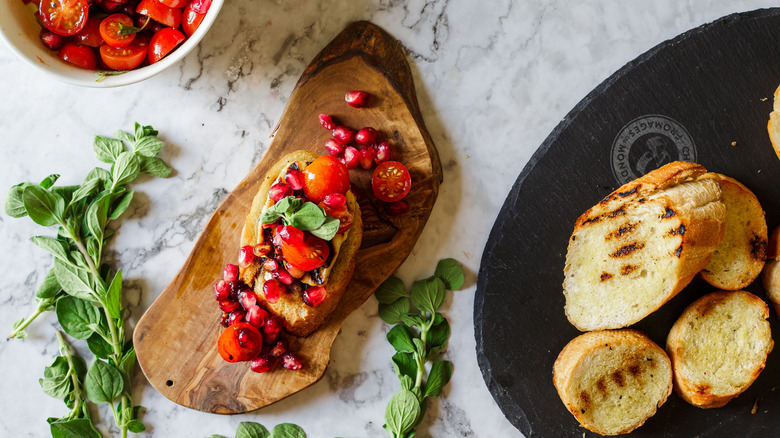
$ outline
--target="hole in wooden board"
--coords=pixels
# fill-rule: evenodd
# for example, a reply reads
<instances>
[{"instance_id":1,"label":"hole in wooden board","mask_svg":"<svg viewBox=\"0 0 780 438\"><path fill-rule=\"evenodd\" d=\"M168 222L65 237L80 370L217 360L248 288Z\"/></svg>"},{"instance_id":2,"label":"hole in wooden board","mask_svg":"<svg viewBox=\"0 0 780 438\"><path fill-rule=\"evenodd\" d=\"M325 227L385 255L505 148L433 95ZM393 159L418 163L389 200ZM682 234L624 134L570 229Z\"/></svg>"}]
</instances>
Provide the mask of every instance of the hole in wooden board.
<instances>
[{"instance_id":1,"label":"hole in wooden board","mask_svg":"<svg viewBox=\"0 0 780 438\"><path fill-rule=\"evenodd\" d=\"M168 387L172 387L174 384L175 383L171 380L167 380L166 383L166 384Z\"/></svg>"}]
</instances>

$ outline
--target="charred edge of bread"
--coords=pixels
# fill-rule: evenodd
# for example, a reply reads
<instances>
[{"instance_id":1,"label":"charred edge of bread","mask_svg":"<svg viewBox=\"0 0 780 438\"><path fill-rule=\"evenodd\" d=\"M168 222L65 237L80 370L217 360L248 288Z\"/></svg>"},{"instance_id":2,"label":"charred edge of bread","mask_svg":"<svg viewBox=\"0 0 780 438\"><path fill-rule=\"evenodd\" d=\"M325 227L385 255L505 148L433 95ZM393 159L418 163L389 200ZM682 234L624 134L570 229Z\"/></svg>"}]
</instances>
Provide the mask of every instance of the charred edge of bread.
<instances>
[{"instance_id":1,"label":"charred edge of bread","mask_svg":"<svg viewBox=\"0 0 780 438\"><path fill-rule=\"evenodd\" d=\"M775 310L776 314L780 317L780 254L778 248L780 245L780 225L773 230L769 239L767 255L767 261L763 269L761 277L763 287Z\"/></svg>"},{"instance_id":2,"label":"charred edge of bread","mask_svg":"<svg viewBox=\"0 0 780 438\"><path fill-rule=\"evenodd\" d=\"M272 304L266 301L262 290L263 282L258 277L262 271L260 265L255 263L240 269L241 279L256 291L259 299L270 312L281 319L286 330L295 336L307 336L317 329L337 306L345 292L353 273L362 237L362 224L359 204L350 190L347 194L347 208L353 216L353 222L335 260L324 286L327 292L326 298L315 308L305 304L300 293L283 294L277 302ZM320 156L309 151L295 151L285 156L270 169L262 183L254 199L242 233L241 245L254 245L263 240L262 227L259 220L266 202L268 191L280 174L286 170L290 164L296 161L310 163Z\"/></svg>"}]
</instances>

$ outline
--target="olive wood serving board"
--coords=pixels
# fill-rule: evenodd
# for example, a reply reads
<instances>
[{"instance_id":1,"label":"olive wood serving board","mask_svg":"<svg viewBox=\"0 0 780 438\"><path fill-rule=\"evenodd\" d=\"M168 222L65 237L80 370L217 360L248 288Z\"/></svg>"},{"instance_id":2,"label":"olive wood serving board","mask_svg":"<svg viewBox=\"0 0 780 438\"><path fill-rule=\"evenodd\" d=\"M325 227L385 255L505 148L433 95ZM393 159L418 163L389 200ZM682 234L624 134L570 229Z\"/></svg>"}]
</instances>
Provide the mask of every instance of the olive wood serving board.
<instances>
[{"instance_id":1,"label":"olive wood serving board","mask_svg":"<svg viewBox=\"0 0 780 438\"><path fill-rule=\"evenodd\" d=\"M268 150L259 163L223 202L212 216L182 268L138 322L133 336L139 364L152 386L172 401L192 409L223 414L243 413L269 405L318 381L328 365L331 346L342 324L407 257L426 223L438 194L442 172L437 152L423 122L417 100L411 72L401 45L382 29L368 22L357 22L350 25L317 55L299 79L284 110ZM213 286L226 263L237 263L242 228L253 199L268 169L284 155L302 148L326 155L324 145L331 133L319 124L319 113L327 113L340 123L357 129L373 125L391 144L393 159L404 163L410 171L413 186L406 198L410 211L398 216L388 216L370 192L371 171L359 169L350 172L354 191L359 198L364 226L363 242L357 256L357 267L339 306L316 332L304 338L288 336L292 348L303 358L304 368L297 372L280 368L261 374L251 372L248 362L227 363L217 353L216 341L223 328L219 322L221 313L214 299ZM372 97L369 107L357 109L349 107L344 100L345 92L354 89L367 91Z\"/></svg>"},{"instance_id":2,"label":"olive wood serving board","mask_svg":"<svg viewBox=\"0 0 780 438\"><path fill-rule=\"evenodd\" d=\"M630 170L639 175L674 159L699 162L711 171L733 176L750 188L762 203L770 231L780 222L780 162L771 145L766 126L772 107L772 96L780 80L780 8L731 15L690 31L661 44L626 65L586 96L561 122L539 148L518 177L497 218L484 251L477 284L474 309L477 356L486 384L506 416L527 437L583 438L599 436L580 427L559 398L552 382L553 363L564 346L581 332L569 323L564 312L563 271L569 238L578 216L619 186ZM746 392L719 409L698 409L673 394L646 423L629 435L633 437L777 437L780 426L780 347L776 344L761 375ZM634 326L645 333L662 348L672 324L693 300L716 289L697 278L678 295ZM780 322L772 310L769 319L775 343L780 339ZM746 288L768 302L759 280Z\"/></svg>"}]
</instances>

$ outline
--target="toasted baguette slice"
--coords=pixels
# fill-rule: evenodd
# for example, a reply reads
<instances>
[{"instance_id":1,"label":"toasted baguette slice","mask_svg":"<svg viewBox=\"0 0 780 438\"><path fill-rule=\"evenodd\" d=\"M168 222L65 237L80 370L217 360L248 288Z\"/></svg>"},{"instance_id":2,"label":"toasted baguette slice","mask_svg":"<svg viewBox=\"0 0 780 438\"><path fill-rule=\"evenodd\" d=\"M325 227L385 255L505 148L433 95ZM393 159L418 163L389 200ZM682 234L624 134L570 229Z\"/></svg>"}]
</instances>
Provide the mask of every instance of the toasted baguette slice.
<instances>
[{"instance_id":1,"label":"toasted baguette slice","mask_svg":"<svg viewBox=\"0 0 780 438\"><path fill-rule=\"evenodd\" d=\"M768 320L769 308L760 298L746 291L718 291L703 296L690 305L675 323L668 336L666 347L673 364L675 389L679 396L692 405L702 408L715 408L723 406L748 388L765 367L767 356L774 346Z\"/></svg>"},{"instance_id":2,"label":"toasted baguette slice","mask_svg":"<svg viewBox=\"0 0 780 438\"><path fill-rule=\"evenodd\" d=\"M603 435L614 435L628 433L642 425L666 401L672 390L672 372L671 363L664 350L639 331L630 329L587 332L570 341L555 360L553 372L553 382L562 401L584 428Z\"/></svg>"},{"instance_id":3,"label":"toasted baguette slice","mask_svg":"<svg viewBox=\"0 0 780 438\"><path fill-rule=\"evenodd\" d=\"M770 115L767 128L772 145L779 159L780 157L780 87L778 87L774 94L773 112Z\"/></svg>"},{"instance_id":4,"label":"toasted baguette slice","mask_svg":"<svg viewBox=\"0 0 780 438\"><path fill-rule=\"evenodd\" d=\"M657 309L683 289L710 260L712 253L723 238L725 211L719 184L711 179L698 179L706 170L696 163L673 162L621 187L579 217L569 242L563 287L566 300L565 310L569 321L581 331L621 328L639 321Z\"/></svg>"},{"instance_id":5,"label":"toasted baguette slice","mask_svg":"<svg viewBox=\"0 0 780 438\"><path fill-rule=\"evenodd\" d=\"M769 239L767 257L767 262L764 267L762 275L762 284L779 317L780 317L780 225L773 230Z\"/></svg>"},{"instance_id":6,"label":"toasted baguette slice","mask_svg":"<svg viewBox=\"0 0 780 438\"><path fill-rule=\"evenodd\" d=\"M357 200L350 190L346 193L347 208L353 217L353 224L344 235L337 235L331 243L333 253L336 240L340 239L337 251L328 268L323 268L325 282L321 284L328 291L323 301L315 307L304 303L301 291L282 294L278 301L272 303L266 300L263 290L263 285L267 276L262 267L262 261L257 259L251 265L240 268L240 277L248 285L253 288L258 297L259 302L274 315L282 319L285 329L292 334L299 336L307 336L319 327L337 306L345 292L355 266L357 253L362 239L362 225L360 209ZM268 203L268 191L278 178L294 161L301 165L300 170L304 170L306 165L319 157L310 151L296 151L284 157L268 172L254 200L243 230L241 244L254 246L264 241L260 218Z\"/></svg>"},{"instance_id":7,"label":"toasted baguette slice","mask_svg":"<svg viewBox=\"0 0 780 438\"><path fill-rule=\"evenodd\" d=\"M709 264L701 271L700 276L711 285L723 290L738 290L747 287L759 276L766 260L767 248L767 228L764 211L755 195L745 186L733 178L715 173L707 173L700 178L711 178L719 183L722 193L722 201L726 208L726 228L724 238L714 252Z\"/></svg>"}]
</instances>

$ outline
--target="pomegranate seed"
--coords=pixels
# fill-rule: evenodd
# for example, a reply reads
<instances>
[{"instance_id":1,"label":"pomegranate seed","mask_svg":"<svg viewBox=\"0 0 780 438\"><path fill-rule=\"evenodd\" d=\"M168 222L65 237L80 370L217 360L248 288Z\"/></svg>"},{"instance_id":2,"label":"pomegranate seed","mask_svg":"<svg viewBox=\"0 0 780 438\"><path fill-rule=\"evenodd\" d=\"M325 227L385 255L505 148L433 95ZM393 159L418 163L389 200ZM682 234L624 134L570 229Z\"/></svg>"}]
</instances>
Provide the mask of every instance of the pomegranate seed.
<instances>
[{"instance_id":1,"label":"pomegranate seed","mask_svg":"<svg viewBox=\"0 0 780 438\"><path fill-rule=\"evenodd\" d=\"M344 151L344 156L341 162L346 166L349 171L358 167L359 161L359 152L355 147L347 146Z\"/></svg>"},{"instance_id":2,"label":"pomegranate seed","mask_svg":"<svg viewBox=\"0 0 780 438\"><path fill-rule=\"evenodd\" d=\"M266 259L263 264L263 269L269 272L275 272L278 268L278 263L276 260L272 259Z\"/></svg>"},{"instance_id":3,"label":"pomegranate seed","mask_svg":"<svg viewBox=\"0 0 780 438\"><path fill-rule=\"evenodd\" d=\"M260 306L255 305L255 306L248 308L245 318L246 322L258 328L262 328L264 324L269 315L268 312L259 307Z\"/></svg>"},{"instance_id":4,"label":"pomegranate seed","mask_svg":"<svg viewBox=\"0 0 780 438\"><path fill-rule=\"evenodd\" d=\"M228 284L225 280L220 280L214 285L215 295L215 299L218 301L222 301L228 298L230 292Z\"/></svg>"},{"instance_id":5,"label":"pomegranate seed","mask_svg":"<svg viewBox=\"0 0 780 438\"><path fill-rule=\"evenodd\" d=\"M253 248L253 252L256 257L261 257L265 256L271 251L272 247L273 246L269 243L262 243L255 245Z\"/></svg>"},{"instance_id":6,"label":"pomegranate seed","mask_svg":"<svg viewBox=\"0 0 780 438\"><path fill-rule=\"evenodd\" d=\"M355 136L355 140L358 144L362 145L367 146L374 144L377 138L377 131L372 127L364 127L357 132Z\"/></svg>"},{"instance_id":7,"label":"pomegranate seed","mask_svg":"<svg viewBox=\"0 0 780 438\"><path fill-rule=\"evenodd\" d=\"M333 137L342 144L347 145L353 142L355 134L355 130L345 126L340 125L336 127L333 131Z\"/></svg>"},{"instance_id":8,"label":"pomegranate seed","mask_svg":"<svg viewBox=\"0 0 780 438\"><path fill-rule=\"evenodd\" d=\"M285 369L292 370L299 370L303 368L302 360L296 354L292 353L286 353L281 357L282 365Z\"/></svg>"},{"instance_id":9,"label":"pomegranate seed","mask_svg":"<svg viewBox=\"0 0 780 438\"><path fill-rule=\"evenodd\" d=\"M325 129L332 130L334 129L336 125L334 123L330 115L324 113L319 115L319 119L321 124Z\"/></svg>"},{"instance_id":10,"label":"pomegranate seed","mask_svg":"<svg viewBox=\"0 0 780 438\"><path fill-rule=\"evenodd\" d=\"M297 228L291 225L285 225L281 227L278 233L281 238L283 242L291 244L303 242L303 232Z\"/></svg>"},{"instance_id":11,"label":"pomegranate seed","mask_svg":"<svg viewBox=\"0 0 780 438\"><path fill-rule=\"evenodd\" d=\"M266 299L269 303L276 303L279 299L282 293L286 292L286 288L279 280L275 279L270 279L264 283L263 288L263 292Z\"/></svg>"},{"instance_id":12,"label":"pomegranate seed","mask_svg":"<svg viewBox=\"0 0 780 438\"><path fill-rule=\"evenodd\" d=\"M286 267L287 272L294 278L301 279L306 272L291 265L287 264Z\"/></svg>"},{"instance_id":13,"label":"pomegranate seed","mask_svg":"<svg viewBox=\"0 0 780 438\"><path fill-rule=\"evenodd\" d=\"M243 348L252 349L257 349L262 341L255 335L246 328L242 328L238 330L237 337L238 344Z\"/></svg>"},{"instance_id":14,"label":"pomegranate seed","mask_svg":"<svg viewBox=\"0 0 780 438\"><path fill-rule=\"evenodd\" d=\"M276 358L266 354L251 360L250 365L252 371L259 373L263 373L273 369L276 364Z\"/></svg>"},{"instance_id":15,"label":"pomegranate seed","mask_svg":"<svg viewBox=\"0 0 780 438\"><path fill-rule=\"evenodd\" d=\"M253 262L255 257L254 253L254 249L250 244L245 246L241 247L239 257L239 265L242 267L247 267Z\"/></svg>"},{"instance_id":16,"label":"pomegranate seed","mask_svg":"<svg viewBox=\"0 0 780 438\"><path fill-rule=\"evenodd\" d=\"M239 270L238 265L227 264L223 271L223 279L229 282L238 280Z\"/></svg>"},{"instance_id":17,"label":"pomegranate seed","mask_svg":"<svg viewBox=\"0 0 780 438\"><path fill-rule=\"evenodd\" d=\"M391 159L391 153L390 146L388 142L382 142L374 145L375 152L374 159L377 164L380 164L387 161Z\"/></svg>"},{"instance_id":18,"label":"pomegranate seed","mask_svg":"<svg viewBox=\"0 0 780 438\"><path fill-rule=\"evenodd\" d=\"M315 287L310 287L304 292L303 297L303 301L308 305L314 307L320 304L326 298L327 292L325 288L321 286L313 286Z\"/></svg>"},{"instance_id":19,"label":"pomegranate seed","mask_svg":"<svg viewBox=\"0 0 780 438\"><path fill-rule=\"evenodd\" d=\"M236 310L240 307L240 304L236 301L228 299L227 300L223 300L219 302L219 308L224 312L230 313Z\"/></svg>"},{"instance_id":20,"label":"pomegranate seed","mask_svg":"<svg viewBox=\"0 0 780 438\"><path fill-rule=\"evenodd\" d=\"M285 180L291 189L295 190L302 190L304 182L304 178L302 172L298 170L292 169L287 172L285 176Z\"/></svg>"},{"instance_id":21,"label":"pomegranate seed","mask_svg":"<svg viewBox=\"0 0 780 438\"><path fill-rule=\"evenodd\" d=\"M55 51L61 49L65 42L65 38L50 31L46 29L42 29L39 35L41 41L44 46L50 50Z\"/></svg>"},{"instance_id":22,"label":"pomegranate seed","mask_svg":"<svg viewBox=\"0 0 780 438\"><path fill-rule=\"evenodd\" d=\"M293 283L294 279L290 273L285 269L281 267L274 273L275 278L276 278L282 283L289 286ZM286 293L286 287L285 290Z\"/></svg>"},{"instance_id":23,"label":"pomegranate seed","mask_svg":"<svg viewBox=\"0 0 780 438\"><path fill-rule=\"evenodd\" d=\"M292 191L290 187L287 184L279 182L271 186L268 193L270 198L275 202L279 201L285 197L291 195Z\"/></svg>"},{"instance_id":24,"label":"pomegranate seed","mask_svg":"<svg viewBox=\"0 0 780 438\"><path fill-rule=\"evenodd\" d=\"M365 146L360 150L358 159L361 166L365 169L369 169L373 166L374 162L374 149L369 146Z\"/></svg>"},{"instance_id":25,"label":"pomegranate seed","mask_svg":"<svg viewBox=\"0 0 780 438\"><path fill-rule=\"evenodd\" d=\"M342 153L344 149L344 145L334 138L331 138L326 141L325 146L330 156L337 156Z\"/></svg>"},{"instance_id":26,"label":"pomegranate seed","mask_svg":"<svg viewBox=\"0 0 780 438\"><path fill-rule=\"evenodd\" d=\"M326 196L323 200L324 204L332 209L336 209L342 207L346 205L346 196L340 193L333 193Z\"/></svg>"},{"instance_id":27,"label":"pomegranate seed","mask_svg":"<svg viewBox=\"0 0 780 438\"><path fill-rule=\"evenodd\" d=\"M287 352L288 346L286 339L280 339L272 348L268 353L270 355L277 358L281 356Z\"/></svg>"},{"instance_id":28,"label":"pomegranate seed","mask_svg":"<svg viewBox=\"0 0 780 438\"><path fill-rule=\"evenodd\" d=\"M220 324L224 326L225 327L229 327L229 314L225 312L223 312L220 322Z\"/></svg>"},{"instance_id":29,"label":"pomegranate seed","mask_svg":"<svg viewBox=\"0 0 780 438\"><path fill-rule=\"evenodd\" d=\"M244 320L246 313L245 311L238 309L229 313L228 317L228 321L229 325L232 325L238 322L240 322Z\"/></svg>"},{"instance_id":30,"label":"pomegranate seed","mask_svg":"<svg viewBox=\"0 0 780 438\"><path fill-rule=\"evenodd\" d=\"M247 310L257 305L257 296L252 290L246 289L239 293L239 302L243 308Z\"/></svg>"},{"instance_id":31,"label":"pomegranate seed","mask_svg":"<svg viewBox=\"0 0 780 438\"><path fill-rule=\"evenodd\" d=\"M237 281L232 281L228 282L229 299L236 301L238 300L238 294L247 286L243 282L235 280Z\"/></svg>"},{"instance_id":32,"label":"pomegranate seed","mask_svg":"<svg viewBox=\"0 0 780 438\"><path fill-rule=\"evenodd\" d=\"M366 92L357 90L353 90L346 93L345 98L345 102L352 107L357 108L365 107L368 103L369 97L370 95Z\"/></svg>"},{"instance_id":33,"label":"pomegranate seed","mask_svg":"<svg viewBox=\"0 0 780 438\"><path fill-rule=\"evenodd\" d=\"M404 213L409 210L408 204L403 200L389 203L388 202L385 206L387 213L393 216L396 216Z\"/></svg>"},{"instance_id":34,"label":"pomegranate seed","mask_svg":"<svg viewBox=\"0 0 780 438\"><path fill-rule=\"evenodd\" d=\"M274 344L282 328L281 322L278 318L274 317L268 317L262 329L263 330L264 342L269 345Z\"/></svg>"}]
</instances>

